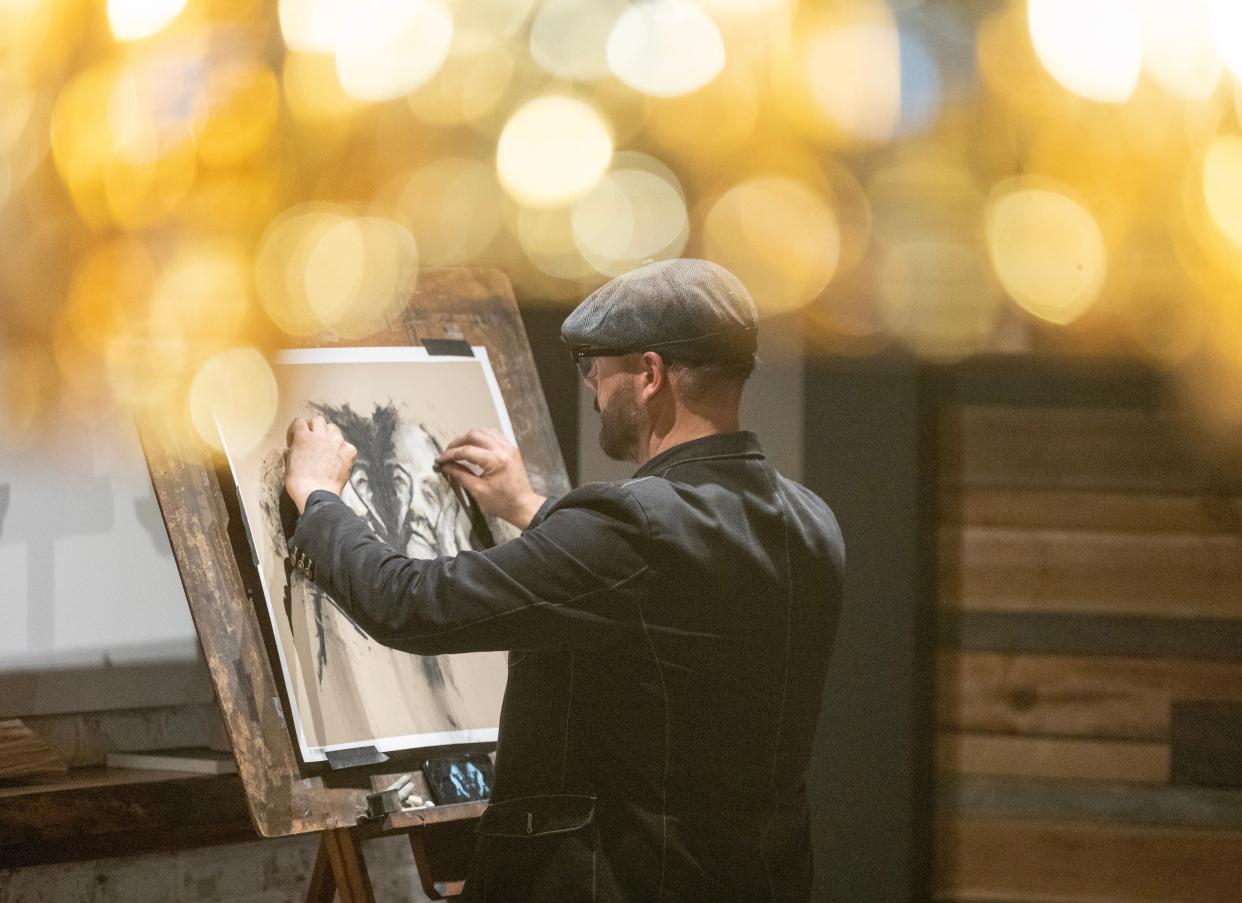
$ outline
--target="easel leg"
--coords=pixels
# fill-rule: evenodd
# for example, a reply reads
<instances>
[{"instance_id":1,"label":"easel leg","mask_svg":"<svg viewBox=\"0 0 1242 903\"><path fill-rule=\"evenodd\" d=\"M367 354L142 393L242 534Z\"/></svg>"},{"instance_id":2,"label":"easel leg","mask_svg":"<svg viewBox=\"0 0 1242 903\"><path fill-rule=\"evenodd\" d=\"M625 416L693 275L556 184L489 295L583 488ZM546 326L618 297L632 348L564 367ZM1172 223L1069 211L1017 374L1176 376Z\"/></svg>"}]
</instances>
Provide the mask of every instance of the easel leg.
<instances>
[{"instance_id":1,"label":"easel leg","mask_svg":"<svg viewBox=\"0 0 1242 903\"><path fill-rule=\"evenodd\" d=\"M342 903L375 903L373 892L360 847L349 829L330 829L323 832L307 898L308 903L332 903L338 891Z\"/></svg>"}]
</instances>

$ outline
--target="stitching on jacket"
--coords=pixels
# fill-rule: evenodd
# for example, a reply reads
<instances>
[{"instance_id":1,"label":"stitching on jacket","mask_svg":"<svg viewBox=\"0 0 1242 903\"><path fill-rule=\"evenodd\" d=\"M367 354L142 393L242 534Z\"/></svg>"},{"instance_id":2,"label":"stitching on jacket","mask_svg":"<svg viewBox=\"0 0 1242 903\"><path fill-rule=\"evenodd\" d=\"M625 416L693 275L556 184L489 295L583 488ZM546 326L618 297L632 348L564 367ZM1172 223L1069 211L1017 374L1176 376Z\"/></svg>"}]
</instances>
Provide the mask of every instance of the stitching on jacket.
<instances>
[{"instance_id":1,"label":"stitching on jacket","mask_svg":"<svg viewBox=\"0 0 1242 903\"><path fill-rule=\"evenodd\" d=\"M466 629L491 620L542 606L558 608L574 604L593 595L618 589L646 573L650 568L645 564L635 572L611 585L594 589L562 602L551 602L544 600L537 600L531 603L502 611L459 625L432 632L402 635L401 640L438 636Z\"/></svg>"},{"instance_id":2,"label":"stitching on jacket","mask_svg":"<svg viewBox=\"0 0 1242 903\"><path fill-rule=\"evenodd\" d=\"M776 892L767 855L766 845L769 833L779 813L779 804L776 783L776 776L787 696L792 635L793 593L793 576L789 545L789 515L779 491L767 468L763 468L764 475L772 489L782 514L782 529L785 552L787 589L786 630L785 651L780 704L777 711L776 731L770 779L772 794L772 813L761 835L760 842L761 858L767 875L772 900L777 901Z\"/></svg>"},{"instance_id":3,"label":"stitching on jacket","mask_svg":"<svg viewBox=\"0 0 1242 903\"><path fill-rule=\"evenodd\" d=\"M661 475L676 467L685 464L707 461L730 459L763 460L767 457L763 452L750 451L748 452L730 453L687 458L672 462L658 469L653 475L657 473Z\"/></svg>"},{"instance_id":4,"label":"stitching on jacket","mask_svg":"<svg viewBox=\"0 0 1242 903\"><path fill-rule=\"evenodd\" d=\"M569 678L568 699L566 704L565 723L565 728L563 741L561 791L565 790L570 730L570 725L572 712L576 653L571 650L569 654Z\"/></svg>"},{"instance_id":5,"label":"stitching on jacket","mask_svg":"<svg viewBox=\"0 0 1242 903\"><path fill-rule=\"evenodd\" d=\"M658 657L650 631L643 612L641 599L638 604L638 612L660 679L663 697L665 737L664 744L664 761L660 787L662 796L661 819L662 834L659 890L656 903L663 899L667 854L667 791L670 751L670 731L669 698L662 665Z\"/></svg>"}]
</instances>

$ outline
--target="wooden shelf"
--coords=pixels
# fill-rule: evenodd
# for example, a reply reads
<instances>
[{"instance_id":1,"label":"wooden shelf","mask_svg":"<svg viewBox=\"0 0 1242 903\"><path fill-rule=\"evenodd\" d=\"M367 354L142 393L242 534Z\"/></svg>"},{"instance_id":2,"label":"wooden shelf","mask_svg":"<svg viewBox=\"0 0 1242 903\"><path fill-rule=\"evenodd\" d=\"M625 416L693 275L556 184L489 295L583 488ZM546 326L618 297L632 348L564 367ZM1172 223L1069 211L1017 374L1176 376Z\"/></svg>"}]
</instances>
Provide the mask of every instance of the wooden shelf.
<instances>
[{"instance_id":1,"label":"wooden shelf","mask_svg":"<svg viewBox=\"0 0 1242 903\"><path fill-rule=\"evenodd\" d=\"M252 824L238 775L206 775L175 772L94 767L71 769L64 777L0 785L0 868L130 855L258 838Z\"/></svg>"}]
</instances>

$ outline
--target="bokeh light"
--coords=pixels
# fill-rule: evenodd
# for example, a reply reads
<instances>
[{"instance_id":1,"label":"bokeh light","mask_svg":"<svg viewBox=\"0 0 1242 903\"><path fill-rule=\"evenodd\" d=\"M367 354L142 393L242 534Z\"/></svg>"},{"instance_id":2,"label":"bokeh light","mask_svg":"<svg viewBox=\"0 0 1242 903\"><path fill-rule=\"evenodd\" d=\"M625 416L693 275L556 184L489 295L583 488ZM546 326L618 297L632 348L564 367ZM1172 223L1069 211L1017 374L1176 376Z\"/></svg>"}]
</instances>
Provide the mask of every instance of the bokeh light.
<instances>
[{"instance_id":1,"label":"bokeh light","mask_svg":"<svg viewBox=\"0 0 1242 903\"><path fill-rule=\"evenodd\" d=\"M310 124L322 125L343 121L360 109L364 104L345 93L338 77L334 57L329 55L289 52L286 56L282 75L285 99L290 112L295 119Z\"/></svg>"},{"instance_id":2,"label":"bokeh light","mask_svg":"<svg viewBox=\"0 0 1242 903\"><path fill-rule=\"evenodd\" d=\"M1017 179L998 185L989 201L986 219L986 235L991 262L1005 290L1024 310L1056 324L1067 324L1081 317L1098 298L1107 272L1107 253L1101 232L1090 212L1066 194L1037 180Z\"/></svg>"},{"instance_id":3,"label":"bokeh light","mask_svg":"<svg viewBox=\"0 0 1242 903\"><path fill-rule=\"evenodd\" d=\"M627 152L616 156L611 170L592 191L575 204L571 216L573 238L581 254L597 271L606 275L617 275L650 260L666 259L680 255L689 237L688 215L683 191L674 173L660 161L645 155Z\"/></svg>"},{"instance_id":4,"label":"bokeh light","mask_svg":"<svg viewBox=\"0 0 1242 903\"><path fill-rule=\"evenodd\" d=\"M1175 4L1162 0L1138 0L1142 38L1142 66L1166 90L1189 100L1204 100L1213 94L1221 77L1222 65L1214 43L1211 18L1207 0L1180 0Z\"/></svg>"},{"instance_id":5,"label":"bokeh light","mask_svg":"<svg viewBox=\"0 0 1242 903\"><path fill-rule=\"evenodd\" d=\"M1233 0L1208 0L1212 31L1220 57L1236 78L1242 78L1242 5Z\"/></svg>"},{"instance_id":6,"label":"bokeh light","mask_svg":"<svg viewBox=\"0 0 1242 903\"><path fill-rule=\"evenodd\" d=\"M398 217L412 233L416 240L421 262L425 266L460 265L473 261L487 249L501 229L505 206L505 199L493 166L480 160L464 157L444 157L424 167L402 181L396 192L396 208Z\"/></svg>"},{"instance_id":7,"label":"bokeh light","mask_svg":"<svg viewBox=\"0 0 1242 903\"><path fill-rule=\"evenodd\" d=\"M616 21L608 37L607 56L610 69L623 82L638 91L655 96L675 96L689 93L709 83L724 67L725 53L723 39L716 25L700 6L685 0L648 0L629 6Z\"/></svg>"},{"instance_id":8,"label":"bokeh light","mask_svg":"<svg viewBox=\"0 0 1242 903\"><path fill-rule=\"evenodd\" d=\"M183 11L187 0L108 0L107 5L108 20L113 34L119 41L132 41L152 36L167 26Z\"/></svg>"},{"instance_id":9,"label":"bokeh light","mask_svg":"<svg viewBox=\"0 0 1242 903\"><path fill-rule=\"evenodd\" d=\"M224 351L206 360L197 370L190 385L189 406L193 425L200 438L209 446L218 451L224 451L221 433L228 437L230 455L245 455L255 447L272 425L277 411L277 387L274 374L261 353L253 347L236 347Z\"/></svg>"},{"instance_id":10,"label":"bokeh light","mask_svg":"<svg viewBox=\"0 0 1242 903\"><path fill-rule=\"evenodd\" d=\"M453 53L468 56L474 56L502 45L515 35L527 20L536 0L457 0L450 6L454 25Z\"/></svg>"},{"instance_id":11,"label":"bokeh light","mask_svg":"<svg viewBox=\"0 0 1242 903\"><path fill-rule=\"evenodd\" d=\"M547 72L560 78L583 81L592 81L609 76L607 49L609 35L620 16L629 6L623 0L546 0L539 6L530 31L529 47L532 59Z\"/></svg>"},{"instance_id":12,"label":"bokeh light","mask_svg":"<svg viewBox=\"0 0 1242 903\"><path fill-rule=\"evenodd\" d=\"M1202 196L1212 221L1220 232L1237 250L1242 251L1242 136L1232 135L1215 138L1204 155L1202 171Z\"/></svg>"},{"instance_id":13,"label":"bokeh light","mask_svg":"<svg viewBox=\"0 0 1242 903\"><path fill-rule=\"evenodd\" d=\"M344 0L279 0L278 9L279 22L284 39L290 50L311 54L333 53L350 5Z\"/></svg>"},{"instance_id":14,"label":"bokeh light","mask_svg":"<svg viewBox=\"0 0 1242 903\"><path fill-rule=\"evenodd\" d=\"M1124 102L1132 95L1138 80L1142 59L1142 42L1137 10L1133 0L1028 0L1028 15L1031 38L1039 58L1053 78L1067 89L1089 99L1104 102Z\"/></svg>"},{"instance_id":15,"label":"bokeh light","mask_svg":"<svg viewBox=\"0 0 1242 903\"><path fill-rule=\"evenodd\" d=\"M436 0L359 0L349 6L349 13L337 24L340 29L335 48L337 69L342 88L347 95L362 101L385 101L404 96L429 80L440 68L447 56L453 39L453 21L448 11Z\"/></svg>"},{"instance_id":16,"label":"bokeh light","mask_svg":"<svg viewBox=\"0 0 1242 903\"><path fill-rule=\"evenodd\" d=\"M496 110L513 80L514 64L512 56L504 46L498 46L476 54L450 56L434 78L410 95L409 102L415 116L424 122L444 126L477 123Z\"/></svg>"},{"instance_id":17,"label":"bokeh light","mask_svg":"<svg viewBox=\"0 0 1242 903\"><path fill-rule=\"evenodd\" d=\"M516 111L504 126L497 147L497 162L501 183L507 192L521 203L537 207L552 207L570 202L590 191L606 171L613 152L612 138L606 123L592 107L574 97L548 96L531 101Z\"/></svg>"},{"instance_id":18,"label":"bokeh light","mask_svg":"<svg viewBox=\"0 0 1242 903\"><path fill-rule=\"evenodd\" d=\"M836 268L840 251L840 234L837 221L827 201L806 184L779 176L762 176L745 181L727 191L712 204L703 223L705 256L733 271L748 286L762 314L777 314L795 310L811 302L825 289Z\"/></svg>"},{"instance_id":19,"label":"bokeh light","mask_svg":"<svg viewBox=\"0 0 1242 903\"><path fill-rule=\"evenodd\" d=\"M799 64L793 76L806 93L808 125L817 136L838 144L883 142L896 134L902 119L902 68L900 36L891 13L881 4L846 5L826 19L817 22L802 39ZM861 70L869 73L865 79L856 77Z\"/></svg>"}]
</instances>

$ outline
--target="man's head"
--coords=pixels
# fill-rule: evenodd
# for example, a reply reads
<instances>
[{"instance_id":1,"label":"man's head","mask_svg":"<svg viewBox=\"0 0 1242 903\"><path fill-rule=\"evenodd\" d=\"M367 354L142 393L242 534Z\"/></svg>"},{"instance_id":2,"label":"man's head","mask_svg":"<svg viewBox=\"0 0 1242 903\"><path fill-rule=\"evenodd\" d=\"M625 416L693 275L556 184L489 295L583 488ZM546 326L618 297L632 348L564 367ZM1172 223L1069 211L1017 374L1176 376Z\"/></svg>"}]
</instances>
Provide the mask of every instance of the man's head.
<instances>
[{"instance_id":1,"label":"man's head","mask_svg":"<svg viewBox=\"0 0 1242 903\"><path fill-rule=\"evenodd\" d=\"M742 283L724 268L705 260L681 259L649 264L618 277L596 290L566 319L561 332L588 386L596 393L595 407L601 414L601 447L612 458L641 462L666 437L679 438L736 428L742 387L755 365L757 317L754 303Z\"/></svg>"}]
</instances>

